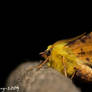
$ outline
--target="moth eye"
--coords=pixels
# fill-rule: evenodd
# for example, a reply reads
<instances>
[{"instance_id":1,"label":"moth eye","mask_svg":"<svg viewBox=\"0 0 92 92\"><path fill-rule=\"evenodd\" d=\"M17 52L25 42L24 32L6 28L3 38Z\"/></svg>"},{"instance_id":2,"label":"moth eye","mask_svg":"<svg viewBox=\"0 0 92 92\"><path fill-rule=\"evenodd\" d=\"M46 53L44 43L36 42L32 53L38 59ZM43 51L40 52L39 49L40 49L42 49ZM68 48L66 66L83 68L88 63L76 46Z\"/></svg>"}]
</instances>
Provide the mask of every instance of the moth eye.
<instances>
[{"instance_id":1,"label":"moth eye","mask_svg":"<svg viewBox=\"0 0 92 92\"><path fill-rule=\"evenodd\" d=\"M48 57L51 53L51 51L49 49L46 54Z\"/></svg>"}]
</instances>

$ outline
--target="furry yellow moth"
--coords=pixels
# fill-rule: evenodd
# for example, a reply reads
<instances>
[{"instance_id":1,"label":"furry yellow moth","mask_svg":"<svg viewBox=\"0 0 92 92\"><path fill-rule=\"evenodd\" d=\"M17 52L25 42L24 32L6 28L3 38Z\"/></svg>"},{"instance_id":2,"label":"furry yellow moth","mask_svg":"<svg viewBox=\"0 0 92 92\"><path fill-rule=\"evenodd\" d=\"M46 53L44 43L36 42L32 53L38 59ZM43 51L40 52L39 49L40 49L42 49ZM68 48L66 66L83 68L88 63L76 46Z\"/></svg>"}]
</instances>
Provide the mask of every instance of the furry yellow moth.
<instances>
[{"instance_id":1,"label":"furry yellow moth","mask_svg":"<svg viewBox=\"0 0 92 92\"><path fill-rule=\"evenodd\" d=\"M58 41L51 45L49 45L45 51L40 53L42 56L43 58L44 56L45 60L39 67L40 67L45 63L47 63L48 66L53 68L60 72L66 76L71 77L71 78L75 76L73 75L76 75L85 80L88 81L92 82L92 31L91 33L87 35L83 34L77 37L70 39L66 40L62 40Z\"/></svg>"}]
</instances>

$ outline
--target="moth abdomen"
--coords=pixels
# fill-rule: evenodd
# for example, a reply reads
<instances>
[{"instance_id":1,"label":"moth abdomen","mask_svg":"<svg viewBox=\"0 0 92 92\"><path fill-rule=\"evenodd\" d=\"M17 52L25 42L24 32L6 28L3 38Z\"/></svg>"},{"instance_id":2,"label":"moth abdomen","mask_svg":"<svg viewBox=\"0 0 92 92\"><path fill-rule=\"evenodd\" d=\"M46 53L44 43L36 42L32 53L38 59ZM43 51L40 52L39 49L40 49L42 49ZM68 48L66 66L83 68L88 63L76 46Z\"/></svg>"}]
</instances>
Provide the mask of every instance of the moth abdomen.
<instances>
[{"instance_id":1,"label":"moth abdomen","mask_svg":"<svg viewBox=\"0 0 92 92\"><path fill-rule=\"evenodd\" d=\"M82 77L80 78L86 81L91 82L92 82L92 71L91 67L90 67L86 65L81 65L77 68L75 68L76 72L76 74L78 77Z\"/></svg>"}]
</instances>

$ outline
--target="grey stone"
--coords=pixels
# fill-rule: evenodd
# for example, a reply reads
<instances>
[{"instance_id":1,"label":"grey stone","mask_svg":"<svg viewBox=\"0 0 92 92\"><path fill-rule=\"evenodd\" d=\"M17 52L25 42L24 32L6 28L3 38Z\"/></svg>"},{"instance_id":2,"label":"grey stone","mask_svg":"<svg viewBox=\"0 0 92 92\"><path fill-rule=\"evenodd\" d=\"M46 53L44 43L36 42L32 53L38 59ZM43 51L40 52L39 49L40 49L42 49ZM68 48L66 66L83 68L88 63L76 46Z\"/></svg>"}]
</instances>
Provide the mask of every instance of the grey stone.
<instances>
[{"instance_id":1,"label":"grey stone","mask_svg":"<svg viewBox=\"0 0 92 92\"><path fill-rule=\"evenodd\" d=\"M13 71L12 72L7 80L6 87L12 87L10 86L14 87L17 86L15 87L19 87L19 92L80 92L80 90L71 82L73 81L69 79L64 76L60 73L53 69L46 66L44 66L40 69L35 68L34 66L38 65L38 63L27 62L27 63L22 64L20 65ZM7 92L16 92L16 90L11 91L7 90Z\"/></svg>"}]
</instances>

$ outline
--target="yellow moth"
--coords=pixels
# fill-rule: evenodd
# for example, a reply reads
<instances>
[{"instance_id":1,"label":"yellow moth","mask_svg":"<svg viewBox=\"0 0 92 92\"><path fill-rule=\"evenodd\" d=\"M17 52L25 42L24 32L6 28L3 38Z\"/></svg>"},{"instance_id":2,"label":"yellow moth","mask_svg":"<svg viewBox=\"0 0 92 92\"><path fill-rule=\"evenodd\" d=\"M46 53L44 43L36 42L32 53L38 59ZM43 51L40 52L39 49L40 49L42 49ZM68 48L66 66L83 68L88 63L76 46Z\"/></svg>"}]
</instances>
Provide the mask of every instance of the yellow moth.
<instances>
[{"instance_id":1,"label":"yellow moth","mask_svg":"<svg viewBox=\"0 0 92 92\"><path fill-rule=\"evenodd\" d=\"M92 32L90 32L90 33L86 35L87 34L83 34L77 37L71 39L63 40L58 41L51 45L49 45L45 51L40 53L42 56L43 58L44 56L45 61L41 64L39 66L40 68L43 64L47 63L48 66L53 68L65 75L65 76L73 78L74 76L78 76L83 79L87 81L88 81L92 82Z\"/></svg>"}]
</instances>

